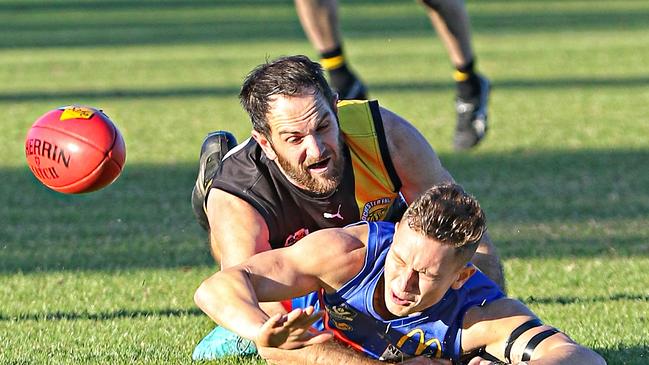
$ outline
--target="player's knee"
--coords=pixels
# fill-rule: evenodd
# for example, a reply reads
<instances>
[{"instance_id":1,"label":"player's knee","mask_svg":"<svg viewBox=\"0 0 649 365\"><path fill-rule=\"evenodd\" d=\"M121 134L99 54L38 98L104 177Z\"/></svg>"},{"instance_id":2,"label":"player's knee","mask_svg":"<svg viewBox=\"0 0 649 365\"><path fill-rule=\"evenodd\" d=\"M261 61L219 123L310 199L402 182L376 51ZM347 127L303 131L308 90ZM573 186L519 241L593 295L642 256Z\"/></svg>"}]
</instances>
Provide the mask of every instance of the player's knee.
<instances>
[{"instance_id":1,"label":"player's knee","mask_svg":"<svg viewBox=\"0 0 649 365\"><path fill-rule=\"evenodd\" d=\"M208 304L208 299L206 297L206 292L205 294L206 289L204 287L205 283L202 283L197 289L194 294L194 302L199 308L203 308L203 307L207 302Z\"/></svg>"}]
</instances>

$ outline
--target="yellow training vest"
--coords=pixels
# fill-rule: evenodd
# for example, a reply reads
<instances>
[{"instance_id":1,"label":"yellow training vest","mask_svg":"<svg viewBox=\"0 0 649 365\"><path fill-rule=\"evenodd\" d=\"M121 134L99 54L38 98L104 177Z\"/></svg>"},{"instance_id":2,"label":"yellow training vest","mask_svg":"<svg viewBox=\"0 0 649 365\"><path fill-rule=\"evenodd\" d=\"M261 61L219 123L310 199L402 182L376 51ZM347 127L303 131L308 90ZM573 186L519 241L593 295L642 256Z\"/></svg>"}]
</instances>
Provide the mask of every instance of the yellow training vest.
<instances>
[{"instance_id":1,"label":"yellow training vest","mask_svg":"<svg viewBox=\"0 0 649 365\"><path fill-rule=\"evenodd\" d=\"M401 184L389 154L378 103L374 101L343 100L338 103L338 113L340 128L351 154L355 185L355 197L361 220L376 221L384 219L390 206L397 197Z\"/></svg>"}]
</instances>

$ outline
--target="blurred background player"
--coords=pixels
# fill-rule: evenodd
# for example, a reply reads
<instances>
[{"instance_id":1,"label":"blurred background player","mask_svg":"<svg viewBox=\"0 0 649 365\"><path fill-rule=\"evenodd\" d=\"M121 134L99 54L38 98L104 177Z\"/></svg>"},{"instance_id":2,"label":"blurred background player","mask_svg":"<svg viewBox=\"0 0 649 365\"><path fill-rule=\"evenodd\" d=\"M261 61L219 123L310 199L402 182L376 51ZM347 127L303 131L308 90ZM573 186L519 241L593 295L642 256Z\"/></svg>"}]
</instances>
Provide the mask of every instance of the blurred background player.
<instances>
[{"instance_id":1,"label":"blurred background player","mask_svg":"<svg viewBox=\"0 0 649 365\"><path fill-rule=\"evenodd\" d=\"M457 86L456 108L457 120L453 146L458 150L468 149L478 144L484 137L487 129L487 107L490 84L486 78L475 71L475 58L471 44L469 19L464 2L460 0L419 0L424 6L432 23L448 52L451 60L456 69L453 75ZM338 94L340 99L367 99L367 89L360 79L350 68L344 54L338 19L338 0L295 0L297 12L306 35L313 46L320 54L322 67L328 71L331 85Z\"/></svg>"}]
</instances>

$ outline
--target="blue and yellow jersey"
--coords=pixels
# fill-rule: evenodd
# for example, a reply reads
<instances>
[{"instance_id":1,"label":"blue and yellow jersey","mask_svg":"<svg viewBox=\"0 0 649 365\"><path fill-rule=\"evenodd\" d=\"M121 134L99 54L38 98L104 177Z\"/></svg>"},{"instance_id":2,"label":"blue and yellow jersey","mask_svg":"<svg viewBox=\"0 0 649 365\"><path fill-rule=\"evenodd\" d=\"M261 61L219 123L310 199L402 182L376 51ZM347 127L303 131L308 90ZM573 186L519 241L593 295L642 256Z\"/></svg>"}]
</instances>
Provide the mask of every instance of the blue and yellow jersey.
<instances>
[{"instance_id":1,"label":"blue and yellow jersey","mask_svg":"<svg viewBox=\"0 0 649 365\"><path fill-rule=\"evenodd\" d=\"M379 279L383 276L385 259L391 245L394 233L394 224L387 222L370 222L365 264L358 274L334 293L324 295L322 301L326 310L325 327L333 330L338 339L376 359L387 360L397 360L422 355L434 358L442 358L459 360L462 353L461 344L463 316L469 308L491 302L504 296L496 284L478 271L458 290L450 289L438 303L418 314L390 320L383 319L375 310L373 300Z\"/></svg>"},{"instance_id":2,"label":"blue and yellow jersey","mask_svg":"<svg viewBox=\"0 0 649 365\"><path fill-rule=\"evenodd\" d=\"M401 184L389 154L383 126L378 105L375 101L341 101L338 105L338 113L340 126L351 155L351 161L354 173L355 193L356 202L359 209L360 220L367 221L376 221L383 220L386 216L388 208L397 197Z\"/></svg>"}]
</instances>

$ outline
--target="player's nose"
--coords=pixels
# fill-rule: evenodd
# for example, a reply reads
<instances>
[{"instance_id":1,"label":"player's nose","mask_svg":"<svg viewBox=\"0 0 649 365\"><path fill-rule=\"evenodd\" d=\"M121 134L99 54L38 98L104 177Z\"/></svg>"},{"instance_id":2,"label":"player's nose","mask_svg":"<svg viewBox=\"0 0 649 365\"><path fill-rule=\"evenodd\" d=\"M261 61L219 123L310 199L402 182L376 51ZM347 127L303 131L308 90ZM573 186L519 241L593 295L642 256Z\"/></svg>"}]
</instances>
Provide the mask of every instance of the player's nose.
<instances>
[{"instance_id":1,"label":"player's nose","mask_svg":"<svg viewBox=\"0 0 649 365\"><path fill-rule=\"evenodd\" d=\"M398 289L403 293L414 293L416 288L417 282L418 273L416 271L407 269L409 270L404 270L400 273L398 283Z\"/></svg>"},{"instance_id":2,"label":"player's nose","mask_svg":"<svg viewBox=\"0 0 649 365\"><path fill-rule=\"evenodd\" d=\"M306 144L307 154L309 159L313 159L317 160L317 159L321 158L324 153L325 149L324 144L321 139L316 136L311 135L306 137L304 143Z\"/></svg>"}]
</instances>

